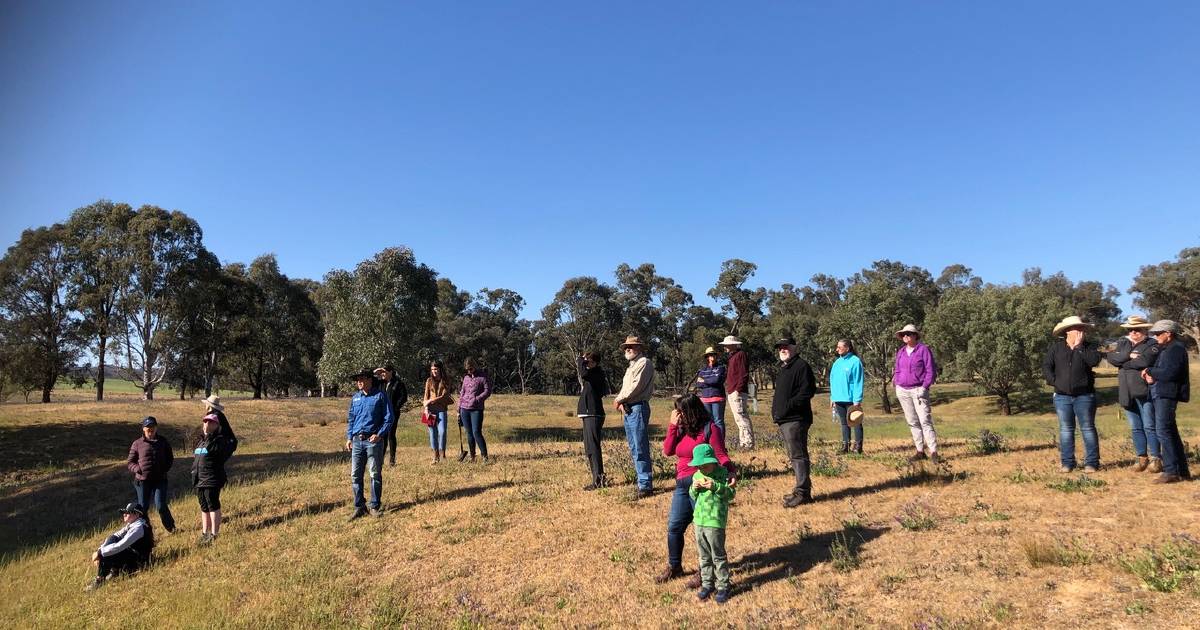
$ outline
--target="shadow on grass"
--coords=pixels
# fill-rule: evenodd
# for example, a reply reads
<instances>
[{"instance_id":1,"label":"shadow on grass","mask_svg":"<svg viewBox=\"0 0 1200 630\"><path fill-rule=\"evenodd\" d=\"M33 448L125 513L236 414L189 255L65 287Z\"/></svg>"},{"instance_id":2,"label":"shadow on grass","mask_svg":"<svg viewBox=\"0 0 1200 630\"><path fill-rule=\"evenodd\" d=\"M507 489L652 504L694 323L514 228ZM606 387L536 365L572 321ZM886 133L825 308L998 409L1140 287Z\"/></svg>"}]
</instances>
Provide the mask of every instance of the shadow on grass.
<instances>
[{"instance_id":1,"label":"shadow on grass","mask_svg":"<svg viewBox=\"0 0 1200 630\"><path fill-rule=\"evenodd\" d=\"M841 530L816 535L795 543L774 547L765 551L746 555L734 567L739 574L750 574L740 580L739 590L749 590L782 579L800 576L819 564L834 560L833 546L843 535L849 557L857 558L862 546L882 536L887 530L882 528L866 528L854 530Z\"/></svg>"},{"instance_id":2,"label":"shadow on grass","mask_svg":"<svg viewBox=\"0 0 1200 630\"><path fill-rule=\"evenodd\" d=\"M430 503L446 502L478 495L490 490L515 486L513 482L506 480L501 480L490 484L460 488L429 496L418 496L414 501L405 501L386 507L384 512L397 512Z\"/></svg>"},{"instance_id":3,"label":"shadow on grass","mask_svg":"<svg viewBox=\"0 0 1200 630\"><path fill-rule=\"evenodd\" d=\"M1011 396L1011 402L1014 413L1045 414L1055 414L1055 410L1052 393L1048 391L1038 391L1034 392L1020 392ZM1118 386L1112 386L1096 387L1096 404L1098 408L1118 403ZM995 408L990 411L988 415L999 415L999 410Z\"/></svg>"},{"instance_id":4,"label":"shadow on grass","mask_svg":"<svg viewBox=\"0 0 1200 630\"><path fill-rule=\"evenodd\" d=\"M1040 443L1036 444L1029 444L1011 447L1005 447L1003 451L992 453L987 453L969 450L965 453L954 456L957 458L964 458L985 457L995 455L1038 451L1047 450L1057 450L1057 445L1048 443Z\"/></svg>"},{"instance_id":5,"label":"shadow on grass","mask_svg":"<svg viewBox=\"0 0 1200 630\"><path fill-rule=\"evenodd\" d=\"M75 469L96 461L125 460L131 444L142 435L141 428L133 419L128 423L80 419L75 421L0 427L0 460L4 461L4 479L19 481L26 475L43 473L49 470ZM188 442L188 429L172 426L163 426L159 432L173 446L177 457Z\"/></svg>"},{"instance_id":6,"label":"shadow on grass","mask_svg":"<svg viewBox=\"0 0 1200 630\"><path fill-rule=\"evenodd\" d=\"M921 464L917 464L897 477L873 484L846 488L825 494L813 494L814 502L834 501L872 494L888 490L920 486L943 486L965 478L966 473L956 473L935 469L931 471Z\"/></svg>"},{"instance_id":7,"label":"shadow on grass","mask_svg":"<svg viewBox=\"0 0 1200 630\"><path fill-rule=\"evenodd\" d=\"M6 564L21 552L38 548L61 538L114 525L120 507L136 499L131 476L122 463L111 463L52 475L48 478L6 489L0 500L0 565ZM338 452L324 453L302 451L286 453L235 454L226 467L231 483L242 485L284 474L297 467L322 465L348 459L348 455ZM169 476L169 485L173 498L186 500L191 493L190 458L177 458ZM161 523L151 507L151 517L157 525Z\"/></svg>"},{"instance_id":8,"label":"shadow on grass","mask_svg":"<svg viewBox=\"0 0 1200 630\"><path fill-rule=\"evenodd\" d=\"M246 526L247 531L254 531L279 525L298 518L326 513L347 505L347 501L327 501L322 503L308 504L294 509L284 514L272 516Z\"/></svg>"},{"instance_id":9,"label":"shadow on grass","mask_svg":"<svg viewBox=\"0 0 1200 630\"><path fill-rule=\"evenodd\" d=\"M502 442L582 442L582 428L546 427L512 427L502 432ZM623 425L618 421L616 426L606 426L601 429L601 439L625 442L626 437ZM648 439L652 442L656 441L661 442L665 437L665 431L661 426L651 425L648 429Z\"/></svg>"}]
</instances>

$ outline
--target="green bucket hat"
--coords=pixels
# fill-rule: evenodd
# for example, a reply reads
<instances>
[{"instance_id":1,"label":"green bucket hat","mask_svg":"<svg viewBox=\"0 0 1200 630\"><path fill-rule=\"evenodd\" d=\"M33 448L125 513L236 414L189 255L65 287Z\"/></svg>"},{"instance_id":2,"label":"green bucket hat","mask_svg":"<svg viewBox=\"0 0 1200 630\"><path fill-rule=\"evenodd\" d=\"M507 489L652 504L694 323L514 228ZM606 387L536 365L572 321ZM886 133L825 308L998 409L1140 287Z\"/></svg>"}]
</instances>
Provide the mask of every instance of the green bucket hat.
<instances>
[{"instance_id":1,"label":"green bucket hat","mask_svg":"<svg viewBox=\"0 0 1200 630\"><path fill-rule=\"evenodd\" d=\"M707 444L699 444L692 450L693 457L688 466L697 468L705 464L720 464L716 458L713 450L711 446Z\"/></svg>"}]
</instances>

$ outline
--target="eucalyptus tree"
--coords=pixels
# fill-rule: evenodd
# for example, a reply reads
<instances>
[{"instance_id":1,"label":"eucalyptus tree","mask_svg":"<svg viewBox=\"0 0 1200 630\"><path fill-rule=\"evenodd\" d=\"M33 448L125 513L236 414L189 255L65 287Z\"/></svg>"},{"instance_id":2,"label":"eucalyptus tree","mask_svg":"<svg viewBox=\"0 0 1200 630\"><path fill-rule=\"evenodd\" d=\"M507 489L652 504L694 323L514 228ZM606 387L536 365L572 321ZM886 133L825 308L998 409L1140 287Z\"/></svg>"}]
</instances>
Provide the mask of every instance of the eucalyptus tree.
<instances>
[{"instance_id":1,"label":"eucalyptus tree","mask_svg":"<svg viewBox=\"0 0 1200 630\"><path fill-rule=\"evenodd\" d=\"M1146 310L1153 319L1171 319L1182 325L1194 343L1200 340L1200 247L1182 249L1175 260L1141 267L1129 291L1137 295L1133 303ZM1196 349L1200 353L1200 344Z\"/></svg>"}]
</instances>

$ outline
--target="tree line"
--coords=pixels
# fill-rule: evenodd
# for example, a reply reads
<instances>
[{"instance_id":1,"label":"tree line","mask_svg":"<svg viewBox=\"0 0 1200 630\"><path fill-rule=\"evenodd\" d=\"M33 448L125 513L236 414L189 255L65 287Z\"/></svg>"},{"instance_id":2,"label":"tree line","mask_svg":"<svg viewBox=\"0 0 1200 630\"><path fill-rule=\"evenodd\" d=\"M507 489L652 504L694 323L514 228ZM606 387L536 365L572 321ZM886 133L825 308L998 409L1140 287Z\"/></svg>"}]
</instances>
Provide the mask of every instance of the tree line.
<instances>
[{"instance_id":1,"label":"tree line","mask_svg":"<svg viewBox=\"0 0 1200 630\"><path fill-rule=\"evenodd\" d=\"M719 309L697 304L693 295L650 263L618 265L608 282L589 276L567 279L535 321L521 317L526 301L505 287L465 291L417 259L408 247L387 247L351 270L332 269L319 281L286 277L272 254L224 265L205 247L200 224L182 212L102 200L74 211L66 222L25 231L0 262L0 397L40 391L44 403L61 382L95 381L97 400L103 400L106 373L114 371L140 388L148 400L164 382L184 397L220 389L250 391L255 398L344 393L346 376L364 367L392 363L409 387L420 386L431 360L441 359L454 375L469 355L485 364L498 390L519 393L576 393L576 356L596 350L611 380L625 369L617 348L627 334L646 340L661 392L681 392L691 385L706 348L731 333L745 340L755 383L770 383L774 376L773 342L789 334L798 339L799 351L823 381L838 338L852 339L885 412L890 413L889 382L896 330L909 322L920 327L943 368L943 379L964 381L995 397L1002 412L1010 414L1019 395L1038 388L1039 364L1055 321L1074 313L1095 324L1103 337L1119 336L1117 288L1029 268L1018 285L986 283L961 263L948 266L936 277L921 267L883 259L844 279L817 272L804 286L754 287L755 264L737 258L724 261L708 294ZM1188 248L1172 260L1142 267L1129 290L1151 318L1175 318L1195 339L1200 337L1200 248Z\"/></svg>"}]
</instances>

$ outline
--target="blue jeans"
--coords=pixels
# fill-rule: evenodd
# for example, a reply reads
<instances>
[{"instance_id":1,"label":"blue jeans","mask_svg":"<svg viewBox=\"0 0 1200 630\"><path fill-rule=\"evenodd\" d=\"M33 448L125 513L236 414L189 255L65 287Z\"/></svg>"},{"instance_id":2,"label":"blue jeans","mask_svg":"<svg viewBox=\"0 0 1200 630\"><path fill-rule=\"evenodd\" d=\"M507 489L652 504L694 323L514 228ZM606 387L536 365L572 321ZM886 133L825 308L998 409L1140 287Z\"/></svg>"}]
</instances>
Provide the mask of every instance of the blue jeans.
<instances>
[{"instance_id":1,"label":"blue jeans","mask_svg":"<svg viewBox=\"0 0 1200 630\"><path fill-rule=\"evenodd\" d=\"M484 413L484 409L473 410L463 409L459 408L459 421L466 431L469 451L472 459L475 457L477 445L478 445L479 454L486 458L488 456L487 445L482 432Z\"/></svg>"},{"instance_id":2,"label":"blue jeans","mask_svg":"<svg viewBox=\"0 0 1200 630\"><path fill-rule=\"evenodd\" d=\"M725 429L724 419L725 401L723 399L719 401L707 403L703 403L710 415L714 424L720 428L721 428L723 433Z\"/></svg>"},{"instance_id":3,"label":"blue jeans","mask_svg":"<svg viewBox=\"0 0 1200 630\"><path fill-rule=\"evenodd\" d=\"M668 563L673 567L682 567L682 554L686 530L693 520L694 501L690 498L689 491L692 481L692 477L676 478L676 487L672 497L668 518L667 529Z\"/></svg>"},{"instance_id":4,"label":"blue jeans","mask_svg":"<svg viewBox=\"0 0 1200 630\"><path fill-rule=\"evenodd\" d=\"M1064 395L1055 393L1053 399L1059 422L1060 459L1063 466L1073 469L1076 465L1074 450L1074 438L1076 423L1084 441L1086 466L1099 467L1099 440L1095 425L1095 413L1096 407L1094 394L1085 394L1074 396Z\"/></svg>"},{"instance_id":5,"label":"blue jeans","mask_svg":"<svg viewBox=\"0 0 1200 630\"><path fill-rule=\"evenodd\" d=\"M169 496L167 478L156 481L134 481L134 485L137 502L148 511L149 506L146 500L147 493L152 497L155 507L159 514L163 526L168 532L174 530L175 522L168 506Z\"/></svg>"},{"instance_id":6,"label":"blue jeans","mask_svg":"<svg viewBox=\"0 0 1200 630\"><path fill-rule=\"evenodd\" d=\"M652 462L648 440L648 424L650 416L650 407L647 401L625 405L624 426L628 444L636 471L638 488L642 490L652 490Z\"/></svg>"},{"instance_id":7,"label":"blue jeans","mask_svg":"<svg viewBox=\"0 0 1200 630\"><path fill-rule=\"evenodd\" d=\"M371 502L369 507L376 510L381 506L382 483L382 467L385 449L385 444L382 438L373 444L365 437L356 436L352 439L351 454L351 479L355 508L367 507L364 498L363 477L364 467L368 468L371 482Z\"/></svg>"},{"instance_id":8,"label":"blue jeans","mask_svg":"<svg viewBox=\"0 0 1200 630\"><path fill-rule=\"evenodd\" d=\"M1178 428L1176 420L1176 411L1177 401L1173 399L1155 398L1153 402L1157 436L1161 450L1163 473L1189 477L1190 475L1186 454Z\"/></svg>"},{"instance_id":9,"label":"blue jeans","mask_svg":"<svg viewBox=\"0 0 1200 630\"><path fill-rule=\"evenodd\" d=\"M844 444L850 442L851 432L851 428L848 424L849 409L855 403L847 402L835 402L834 410L841 424L842 441ZM857 426L853 427L854 442L861 445L863 442L863 427L861 421Z\"/></svg>"},{"instance_id":10,"label":"blue jeans","mask_svg":"<svg viewBox=\"0 0 1200 630\"><path fill-rule=\"evenodd\" d=\"M447 437L448 413L446 410L434 412L436 420L433 426L428 427L431 449L441 451L446 451Z\"/></svg>"},{"instance_id":11,"label":"blue jeans","mask_svg":"<svg viewBox=\"0 0 1200 630\"><path fill-rule=\"evenodd\" d=\"M1129 406L1125 407L1125 413L1130 424L1133 444L1137 455L1142 456L1160 457L1160 448L1157 436L1153 405L1147 396L1142 398L1132 398Z\"/></svg>"}]
</instances>

